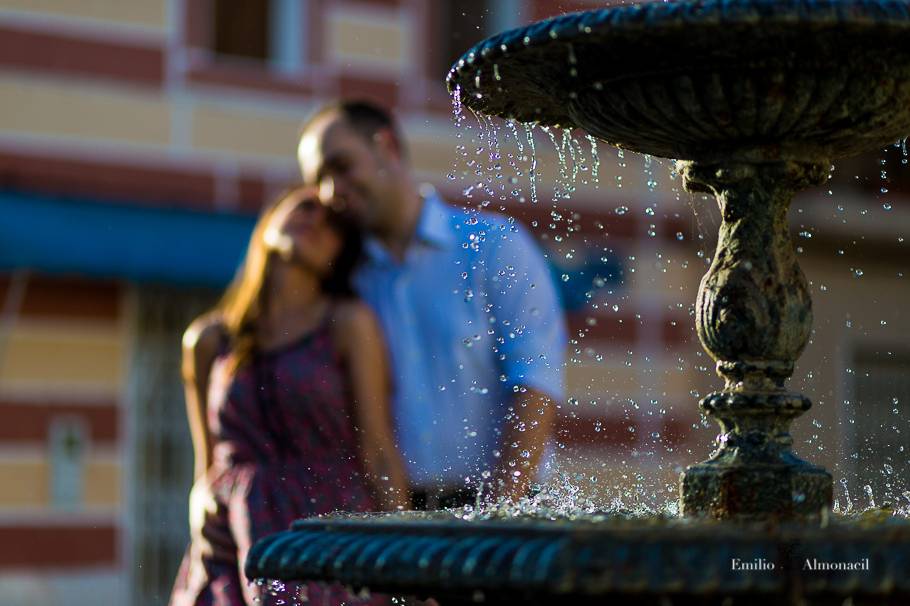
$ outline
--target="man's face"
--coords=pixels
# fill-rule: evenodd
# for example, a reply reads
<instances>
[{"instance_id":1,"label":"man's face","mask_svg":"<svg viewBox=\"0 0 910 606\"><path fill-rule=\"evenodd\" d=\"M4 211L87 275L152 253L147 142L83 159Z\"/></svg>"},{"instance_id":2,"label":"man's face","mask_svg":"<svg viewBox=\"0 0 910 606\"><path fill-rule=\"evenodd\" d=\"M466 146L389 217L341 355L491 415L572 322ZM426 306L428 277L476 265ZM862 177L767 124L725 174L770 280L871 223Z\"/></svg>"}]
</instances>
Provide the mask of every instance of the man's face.
<instances>
[{"instance_id":1,"label":"man's face","mask_svg":"<svg viewBox=\"0 0 910 606\"><path fill-rule=\"evenodd\" d=\"M304 132L298 147L298 159L305 184L318 187L323 202L336 204L353 215L362 226L369 230L381 229L388 221L395 202L394 188L397 160L379 141L370 141L350 127L339 117L330 115L316 121Z\"/></svg>"}]
</instances>

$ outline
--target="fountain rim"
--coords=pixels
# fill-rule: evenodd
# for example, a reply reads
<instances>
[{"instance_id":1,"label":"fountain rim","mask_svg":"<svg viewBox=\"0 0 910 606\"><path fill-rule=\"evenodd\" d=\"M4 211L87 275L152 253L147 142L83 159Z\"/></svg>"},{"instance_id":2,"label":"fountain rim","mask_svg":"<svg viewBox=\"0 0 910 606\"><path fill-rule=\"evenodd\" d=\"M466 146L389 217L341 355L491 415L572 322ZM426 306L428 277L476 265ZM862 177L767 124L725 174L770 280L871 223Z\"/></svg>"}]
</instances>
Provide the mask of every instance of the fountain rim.
<instances>
[{"instance_id":1,"label":"fountain rim","mask_svg":"<svg viewBox=\"0 0 910 606\"><path fill-rule=\"evenodd\" d=\"M860 518L853 518L832 514L824 521L781 520L777 519L739 521L719 520L707 517L683 517L655 515L643 516L607 514L559 518L545 518L521 515L507 518L462 519L449 509L436 512L419 512L419 516L409 516L415 512L388 513L384 512L332 515L297 520L290 527L291 532L362 532L366 534L413 533L430 536L439 535L460 534L465 531L523 535L531 534L569 536L588 535L601 537L665 531L677 533L682 541L704 533L746 537L786 539L795 535L803 539L814 537L823 538L849 537L859 535L867 537L879 534L905 536L910 540L910 523L902 518L887 518L886 522L870 525ZM424 517L427 513L436 513L439 517Z\"/></svg>"},{"instance_id":2,"label":"fountain rim","mask_svg":"<svg viewBox=\"0 0 910 606\"><path fill-rule=\"evenodd\" d=\"M290 580L309 579L336 582L380 591L466 598L480 590L489 595L513 595L517 590L534 596L633 596L675 594L697 596L750 589L766 595L785 595L794 587L803 587L807 594L879 594L898 578L900 565L910 556L910 523L878 523L873 526L832 524L824 528L788 523L734 524L712 520L689 525L700 532L681 532L683 525L663 526L643 524L633 532L609 525L593 533L591 524L516 524L501 520L412 520L398 523L401 513L388 516L392 523L377 522L374 513L300 520L289 530L260 539L249 552L244 568L248 577ZM823 576L802 572L793 565L815 555L847 559L872 558L871 572L853 571ZM729 558L738 556L744 561L763 557L780 565L773 577L765 571L731 571ZM677 570L681 576L657 578L645 570ZM895 590L910 596L910 582L904 581ZM870 543L884 548L892 557L884 558L881 549L869 551Z\"/></svg>"},{"instance_id":3,"label":"fountain rim","mask_svg":"<svg viewBox=\"0 0 910 606\"><path fill-rule=\"evenodd\" d=\"M520 49L558 42L565 43L584 36L637 31L688 28L701 25L726 26L783 23L790 25L797 23L817 25L880 25L900 27L910 30L910 4L896 0L720 0L685 0L676 2L655 1L571 12L500 32L476 43L455 62L447 74L446 83L450 94L459 84L455 79L467 68L487 63Z\"/></svg>"}]
</instances>

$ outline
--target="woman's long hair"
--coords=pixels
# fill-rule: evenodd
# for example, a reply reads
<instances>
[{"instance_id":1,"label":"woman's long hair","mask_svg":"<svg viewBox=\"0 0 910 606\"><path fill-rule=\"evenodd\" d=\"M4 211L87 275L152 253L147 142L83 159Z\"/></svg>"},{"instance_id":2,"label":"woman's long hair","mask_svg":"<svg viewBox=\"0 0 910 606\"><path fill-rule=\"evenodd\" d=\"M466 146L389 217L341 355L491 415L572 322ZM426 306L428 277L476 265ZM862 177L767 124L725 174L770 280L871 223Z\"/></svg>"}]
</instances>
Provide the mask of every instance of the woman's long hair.
<instances>
[{"instance_id":1,"label":"woman's long hair","mask_svg":"<svg viewBox=\"0 0 910 606\"><path fill-rule=\"evenodd\" d=\"M267 226L279 205L290 196L297 194L304 188L299 186L287 190L264 209L257 220L248 245L246 255L234 278L214 310L226 330L233 359L232 371L247 363L257 348L257 334L259 325L268 307L268 287L270 274L276 254L267 247L264 236ZM321 282L322 292L334 298L350 298L355 296L352 284L352 275L360 260L363 246L361 232L351 219L327 206L325 210L327 224L339 234L342 240L341 250L331 264L331 269Z\"/></svg>"}]
</instances>

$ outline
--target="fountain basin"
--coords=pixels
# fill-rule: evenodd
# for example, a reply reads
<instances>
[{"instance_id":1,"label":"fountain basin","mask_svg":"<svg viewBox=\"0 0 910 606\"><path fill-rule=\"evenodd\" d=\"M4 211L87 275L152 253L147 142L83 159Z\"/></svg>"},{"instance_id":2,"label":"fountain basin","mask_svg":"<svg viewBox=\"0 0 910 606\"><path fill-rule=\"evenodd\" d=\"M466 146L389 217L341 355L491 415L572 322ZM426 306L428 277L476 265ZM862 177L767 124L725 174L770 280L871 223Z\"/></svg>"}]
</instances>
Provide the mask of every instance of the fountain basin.
<instances>
[{"instance_id":1,"label":"fountain basin","mask_svg":"<svg viewBox=\"0 0 910 606\"><path fill-rule=\"evenodd\" d=\"M732 525L714 521L671 518L628 518L612 515L562 520L523 518L489 521L466 521L442 512L434 514L392 514L302 520L290 530L264 539L252 548L245 567L248 578L317 579L394 594L433 596L445 604L484 601L491 603L610 603L611 597L624 604L754 604L777 598L793 604L842 604L849 595L855 604L907 604L910 600L910 522L897 518L852 522L833 515L820 526L763 524ZM820 570L807 568L807 562L853 563L857 570Z\"/></svg>"},{"instance_id":2,"label":"fountain basin","mask_svg":"<svg viewBox=\"0 0 910 606\"><path fill-rule=\"evenodd\" d=\"M478 112L548 126L578 128L619 147L655 156L698 161L828 161L887 145L910 132L910 7L906 1L710 0L689 2L651 2L566 15L494 36L471 48L447 75L449 90L459 87L463 102Z\"/></svg>"}]
</instances>

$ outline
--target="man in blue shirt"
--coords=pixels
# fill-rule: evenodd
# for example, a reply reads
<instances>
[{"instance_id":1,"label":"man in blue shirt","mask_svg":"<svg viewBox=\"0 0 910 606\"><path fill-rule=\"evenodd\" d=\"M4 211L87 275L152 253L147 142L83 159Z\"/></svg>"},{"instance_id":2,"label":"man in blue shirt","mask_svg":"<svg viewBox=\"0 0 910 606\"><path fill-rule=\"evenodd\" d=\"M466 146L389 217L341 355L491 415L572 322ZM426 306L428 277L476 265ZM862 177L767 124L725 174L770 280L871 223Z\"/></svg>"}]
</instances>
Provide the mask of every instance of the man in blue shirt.
<instances>
[{"instance_id":1,"label":"man in blue shirt","mask_svg":"<svg viewBox=\"0 0 910 606\"><path fill-rule=\"evenodd\" d=\"M355 280L359 293L376 313L385 333L392 366L393 408L399 442L418 504L431 508L469 502L482 482L487 495L515 500L526 494L539 471L551 433L555 404L562 399L566 331L555 288L540 250L526 231L508 217L450 206L429 186L418 186L411 173L404 142L391 116L381 108L365 102L340 102L321 109L304 124L297 154L305 183L320 186L321 198L347 208L367 232L366 259Z\"/></svg>"}]
</instances>

